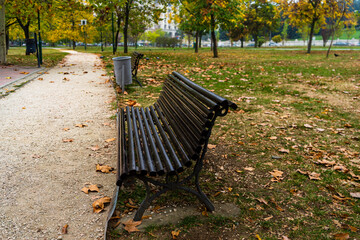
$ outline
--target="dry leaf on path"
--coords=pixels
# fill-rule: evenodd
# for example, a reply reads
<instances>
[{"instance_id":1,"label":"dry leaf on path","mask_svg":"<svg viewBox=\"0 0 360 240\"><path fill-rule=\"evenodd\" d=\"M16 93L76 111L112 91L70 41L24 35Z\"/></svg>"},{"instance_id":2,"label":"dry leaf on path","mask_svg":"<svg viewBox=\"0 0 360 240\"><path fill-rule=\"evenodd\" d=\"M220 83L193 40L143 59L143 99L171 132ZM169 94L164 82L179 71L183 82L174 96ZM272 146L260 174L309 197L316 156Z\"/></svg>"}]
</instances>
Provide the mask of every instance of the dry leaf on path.
<instances>
[{"instance_id":1,"label":"dry leaf on path","mask_svg":"<svg viewBox=\"0 0 360 240\"><path fill-rule=\"evenodd\" d=\"M90 148L92 151L97 151L101 148L97 145Z\"/></svg>"},{"instance_id":2,"label":"dry leaf on path","mask_svg":"<svg viewBox=\"0 0 360 240\"><path fill-rule=\"evenodd\" d=\"M96 171L98 172L109 173L114 170L114 168L107 165L97 164L96 167Z\"/></svg>"},{"instance_id":3,"label":"dry leaf on path","mask_svg":"<svg viewBox=\"0 0 360 240\"><path fill-rule=\"evenodd\" d=\"M177 239L177 237L178 237L180 232L182 232L180 230L176 230L171 232L172 236L172 239Z\"/></svg>"},{"instance_id":4,"label":"dry leaf on path","mask_svg":"<svg viewBox=\"0 0 360 240\"><path fill-rule=\"evenodd\" d=\"M75 127L83 128L88 126L89 125L83 124L76 124Z\"/></svg>"},{"instance_id":5,"label":"dry leaf on path","mask_svg":"<svg viewBox=\"0 0 360 240\"><path fill-rule=\"evenodd\" d=\"M132 219L128 220L129 221L123 223L125 227L123 228L130 233L132 232L136 232L140 230L135 227L139 225L143 222L141 221L133 221L133 219Z\"/></svg>"},{"instance_id":6,"label":"dry leaf on path","mask_svg":"<svg viewBox=\"0 0 360 240\"><path fill-rule=\"evenodd\" d=\"M116 140L116 138L111 138L104 141L108 143Z\"/></svg>"},{"instance_id":7,"label":"dry leaf on path","mask_svg":"<svg viewBox=\"0 0 360 240\"><path fill-rule=\"evenodd\" d=\"M69 131L71 129L69 128L63 128L64 131Z\"/></svg>"},{"instance_id":8,"label":"dry leaf on path","mask_svg":"<svg viewBox=\"0 0 360 240\"><path fill-rule=\"evenodd\" d=\"M63 226L61 233L63 234L67 234L68 232L67 228L68 230L68 224L67 224Z\"/></svg>"},{"instance_id":9,"label":"dry leaf on path","mask_svg":"<svg viewBox=\"0 0 360 240\"><path fill-rule=\"evenodd\" d=\"M87 188L86 186L81 189L84 193L88 194L90 192L99 192L99 189L97 185L89 185Z\"/></svg>"},{"instance_id":10,"label":"dry leaf on path","mask_svg":"<svg viewBox=\"0 0 360 240\"><path fill-rule=\"evenodd\" d=\"M75 140L73 139L63 139L62 141L65 143L69 142L73 142Z\"/></svg>"},{"instance_id":11,"label":"dry leaf on path","mask_svg":"<svg viewBox=\"0 0 360 240\"><path fill-rule=\"evenodd\" d=\"M109 197L104 197L102 198L101 198L97 200L92 204L93 208L93 212L98 213L99 213L104 210L105 206L106 203L110 203L111 202L111 198Z\"/></svg>"}]
</instances>

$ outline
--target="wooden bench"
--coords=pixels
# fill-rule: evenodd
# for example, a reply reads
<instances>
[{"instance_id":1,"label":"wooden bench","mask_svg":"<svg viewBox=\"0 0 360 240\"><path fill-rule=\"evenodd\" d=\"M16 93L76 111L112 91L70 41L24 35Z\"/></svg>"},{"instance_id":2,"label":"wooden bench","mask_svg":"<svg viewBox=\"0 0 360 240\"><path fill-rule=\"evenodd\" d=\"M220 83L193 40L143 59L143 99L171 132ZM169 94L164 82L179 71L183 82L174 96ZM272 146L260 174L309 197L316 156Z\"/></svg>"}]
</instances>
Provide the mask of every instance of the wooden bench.
<instances>
[{"instance_id":1,"label":"wooden bench","mask_svg":"<svg viewBox=\"0 0 360 240\"><path fill-rule=\"evenodd\" d=\"M139 65L140 60L143 58L144 54L139 53L137 52L133 52L131 58L131 64L132 78L136 80L138 84L142 87L142 85L139 80L138 82L137 76L137 73Z\"/></svg>"},{"instance_id":2,"label":"wooden bench","mask_svg":"<svg viewBox=\"0 0 360 240\"><path fill-rule=\"evenodd\" d=\"M165 81L160 96L154 105L146 108L127 107L118 111L117 119L118 133L118 145L117 186L121 187L126 179L134 177L143 181L146 187L147 195L134 216L134 221L139 221L153 200L169 190L183 190L196 195L205 205L209 211L214 211L214 206L200 188L199 183L199 174L203 166L203 162L212 128L218 116L225 116L228 112L229 108L236 109L236 104L207 90L196 84L177 72L172 72ZM159 189L156 193L151 194L149 183L156 185ZM179 174L190 166L194 166L188 174ZM195 189L188 188L184 185L193 181Z\"/></svg>"}]
</instances>

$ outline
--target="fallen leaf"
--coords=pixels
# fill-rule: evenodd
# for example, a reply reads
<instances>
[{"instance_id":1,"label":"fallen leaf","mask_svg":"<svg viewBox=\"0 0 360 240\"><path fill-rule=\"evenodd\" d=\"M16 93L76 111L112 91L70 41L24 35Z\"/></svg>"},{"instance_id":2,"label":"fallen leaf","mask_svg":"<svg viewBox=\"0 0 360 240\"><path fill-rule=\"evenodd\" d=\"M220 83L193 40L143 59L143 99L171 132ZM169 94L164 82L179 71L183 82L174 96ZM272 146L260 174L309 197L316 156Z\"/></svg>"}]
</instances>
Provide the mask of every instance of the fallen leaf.
<instances>
[{"instance_id":1,"label":"fallen leaf","mask_svg":"<svg viewBox=\"0 0 360 240\"><path fill-rule=\"evenodd\" d=\"M49 83L54 83L54 81L49 81Z\"/></svg>"},{"instance_id":2,"label":"fallen leaf","mask_svg":"<svg viewBox=\"0 0 360 240\"><path fill-rule=\"evenodd\" d=\"M208 149L215 149L216 147L216 145L210 144L208 144Z\"/></svg>"},{"instance_id":3,"label":"fallen leaf","mask_svg":"<svg viewBox=\"0 0 360 240\"><path fill-rule=\"evenodd\" d=\"M99 189L97 185L89 185L87 188L85 185L85 187L81 189L84 193L88 194L90 192L99 192Z\"/></svg>"},{"instance_id":4,"label":"fallen leaf","mask_svg":"<svg viewBox=\"0 0 360 240\"><path fill-rule=\"evenodd\" d=\"M11 79L11 77L6 77L6 79Z\"/></svg>"},{"instance_id":5,"label":"fallen leaf","mask_svg":"<svg viewBox=\"0 0 360 240\"><path fill-rule=\"evenodd\" d=\"M66 143L67 142L73 142L75 140L73 139L63 139L62 141Z\"/></svg>"},{"instance_id":6,"label":"fallen leaf","mask_svg":"<svg viewBox=\"0 0 360 240\"><path fill-rule=\"evenodd\" d=\"M272 178L271 181L276 182L278 182L284 179L283 177L282 179L283 172L278 170L274 170L271 172L269 173L273 176L273 180Z\"/></svg>"},{"instance_id":7,"label":"fallen leaf","mask_svg":"<svg viewBox=\"0 0 360 240\"><path fill-rule=\"evenodd\" d=\"M29 74L29 72L20 72L20 74Z\"/></svg>"},{"instance_id":8,"label":"fallen leaf","mask_svg":"<svg viewBox=\"0 0 360 240\"><path fill-rule=\"evenodd\" d=\"M286 236L282 236L282 240L291 240Z\"/></svg>"},{"instance_id":9,"label":"fallen leaf","mask_svg":"<svg viewBox=\"0 0 360 240\"><path fill-rule=\"evenodd\" d=\"M109 173L109 172L114 170L115 169L107 165L97 164L96 167L96 171L98 172Z\"/></svg>"},{"instance_id":10,"label":"fallen leaf","mask_svg":"<svg viewBox=\"0 0 360 240\"><path fill-rule=\"evenodd\" d=\"M304 127L309 128L313 128L313 126L309 124L304 124Z\"/></svg>"},{"instance_id":11,"label":"fallen leaf","mask_svg":"<svg viewBox=\"0 0 360 240\"><path fill-rule=\"evenodd\" d=\"M22 109L26 109L26 107L22 107Z\"/></svg>"},{"instance_id":12,"label":"fallen leaf","mask_svg":"<svg viewBox=\"0 0 360 240\"><path fill-rule=\"evenodd\" d=\"M261 198L257 198L255 199L261 203L265 203L263 204L268 205L268 203L265 199Z\"/></svg>"},{"instance_id":13,"label":"fallen leaf","mask_svg":"<svg viewBox=\"0 0 360 240\"><path fill-rule=\"evenodd\" d=\"M137 104L137 101L135 100L128 100L127 103L128 106L133 106Z\"/></svg>"},{"instance_id":14,"label":"fallen leaf","mask_svg":"<svg viewBox=\"0 0 360 240\"><path fill-rule=\"evenodd\" d=\"M68 230L68 224L67 224L63 226L61 233L63 234L67 234L68 232L67 228Z\"/></svg>"},{"instance_id":15,"label":"fallen leaf","mask_svg":"<svg viewBox=\"0 0 360 240\"><path fill-rule=\"evenodd\" d=\"M256 169L252 167L245 167L244 170L250 171L254 171Z\"/></svg>"},{"instance_id":16,"label":"fallen leaf","mask_svg":"<svg viewBox=\"0 0 360 240\"><path fill-rule=\"evenodd\" d=\"M219 192L217 192L212 196L215 197L221 194L220 190Z\"/></svg>"},{"instance_id":17,"label":"fallen leaf","mask_svg":"<svg viewBox=\"0 0 360 240\"><path fill-rule=\"evenodd\" d=\"M172 239L177 239L177 237L178 237L180 232L182 232L180 230L176 230L171 232L172 236Z\"/></svg>"},{"instance_id":18,"label":"fallen leaf","mask_svg":"<svg viewBox=\"0 0 360 240\"><path fill-rule=\"evenodd\" d=\"M254 236L258 239L256 240L261 240L260 236L257 234Z\"/></svg>"},{"instance_id":19,"label":"fallen leaf","mask_svg":"<svg viewBox=\"0 0 360 240\"><path fill-rule=\"evenodd\" d=\"M350 196L354 198L360 198L360 192L356 192L354 193L350 193Z\"/></svg>"},{"instance_id":20,"label":"fallen leaf","mask_svg":"<svg viewBox=\"0 0 360 240\"><path fill-rule=\"evenodd\" d=\"M287 149L282 148L278 150L280 153L284 153L288 154L291 152Z\"/></svg>"},{"instance_id":21,"label":"fallen leaf","mask_svg":"<svg viewBox=\"0 0 360 240\"><path fill-rule=\"evenodd\" d=\"M278 138L275 136L273 136L268 139L272 140L276 140Z\"/></svg>"},{"instance_id":22,"label":"fallen leaf","mask_svg":"<svg viewBox=\"0 0 360 240\"><path fill-rule=\"evenodd\" d=\"M70 128L63 128L64 131L66 131L70 130Z\"/></svg>"},{"instance_id":23,"label":"fallen leaf","mask_svg":"<svg viewBox=\"0 0 360 240\"><path fill-rule=\"evenodd\" d=\"M267 221L273 218L273 216L269 216L269 217L263 219L266 221Z\"/></svg>"},{"instance_id":24,"label":"fallen leaf","mask_svg":"<svg viewBox=\"0 0 360 240\"><path fill-rule=\"evenodd\" d=\"M144 215L143 217L142 215L142 220L144 219L148 219L152 216L150 215Z\"/></svg>"},{"instance_id":25,"label":"fallen leaf","mask_svg":"<svg viewBox=\"0 0 360 240\"><path fill-rule=\"evenodd\" d=\"M339 234L335 234L334 237L336 240L344 240L349 239L349 234L347 233L337 233Z\"/></svg>"},{"instance_id":26,"label":"fallen leaf","mask_svg":"<svg viewBox=\"0 0 360 240\"><path fill-rule=\"evenodd\" d=\"M111 138L104 141L107 142L108 142L108 143L116 140L116 138Z\"/></svg>"},{"instance_id":27,"label":"fallen leaf","mask_svg":"<svg viewBox=\"0 0 360 240\"><path fill-rule=\"evenodd\" d=\"M133 219L132 219L128 220L129 221L123 223L125 227L124 229L130 233L132 232L136 232L140 230L135 226L138 226L139 225L143 222L141 221L133 221Z\"/></svg>"},{"instance_id":28,"label":"fallen leaf","mask_svg":"<svg viewBox=\"0 0 360 240\"><path fill-rule=\"evenodd\" d=\"M90 148L92 151L97 151L101 148L97 145Z\"/></svg>"},{"instance_id":29,"label":"fallen leaf","mask_svg":"<svg viewBox=\"0 0 360 240\"><path fill-rule=\"evenodd\" d=\"M203 212L202 210L202 215L208 217L209 216L207 211L206 208Z\"/></svg>"},{"instance_id":30,"label":"fallen leaf","mask_svg":"<svg viewBox=\"0 0 360 240\"><path fill-rule=\"evenodd\" d=\"M98 213L99 213L104 210L105 206L106 203L110 203L111 202L111 198L109 197L104 197L102 198L101 198L97 200L92 204L93 208L93 212Z\"/></svg>"},{"instance_id":31,"label":"fallen leaf","mask_svg":"<svg viewBox=\"0 0 360 240\"><path fill-rule=\"evenodd\" d=\"M76 124L75 127L83 128L88 126L89 125L83 124Z\"/></svg>"},{"instance_id":32,"label":"fallen leaf","mask_svg":"<svg viewBox=\"0 0 360 240\"><path fill-rule=\"evenodd\" d=\"M320 160L314 163L325 165L327 167L333 166L337 164L336 163L335 161L322 160Z\"/></svg>"},{"instance_id":33,"label":"fallen leaf","mask_svg":"<svg viewBox=\"0 0 360 240\"><path fill-rule=\"evenodd\" d=\"M38 78L38 80L42 81L44 79L42 78Z\"/></svg>"},{"instance_id":34,"label":"fallen leaf","mask_svg":"<svg viewBox=\"0 0 360 240\"><path fill-rule=\"evenodd\" d=\"M350 200L352 199L344 196L342 196L332 195L333 198L337 200L342 201Z\"/></svg>"},{"instance_id":35,"label":"fallen leaf","mask_svg":"<svg viewBox=\"0 0 360 240\"><path fill-rule=\"evenodd\" d=\"M353 231L351 232L356 232L359 230L357 228L346 224L344 224L341 226L343 229L347 229Z\"/></svg>"},{"instance_id":36,"label":"fallen leaf","mask_svg":"<svg viewBox=\"0 0 360 240\"><path fill-rule=\"evenodd\" d=\"M311 180L321 180L320 175L320 173L312 172L313 173L309 173L308 175Z\"/></svg>"}]
</instances>

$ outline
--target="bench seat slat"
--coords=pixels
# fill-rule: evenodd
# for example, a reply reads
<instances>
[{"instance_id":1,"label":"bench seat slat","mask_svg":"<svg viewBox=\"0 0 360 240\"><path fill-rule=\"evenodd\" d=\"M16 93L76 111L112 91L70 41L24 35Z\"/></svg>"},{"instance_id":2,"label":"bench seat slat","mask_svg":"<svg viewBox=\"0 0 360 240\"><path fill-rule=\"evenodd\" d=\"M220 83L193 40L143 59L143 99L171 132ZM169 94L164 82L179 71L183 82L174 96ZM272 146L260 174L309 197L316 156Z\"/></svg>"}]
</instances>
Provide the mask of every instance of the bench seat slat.
<instances>
[{"instance_id":1,"label":"bench seat slat","mask_svg":"<svg viewBox=\"0 0 360 240\"><path fill-rule=\"evenodd\" d=\"M177 173L178 172L182 172L184 169L173 148L161 124L160 123L159 119L154 110L153 106L151 106L149 107L151 115L159 132L162 139L165 144L167 151L168 152L170 156L169 161L173 163L175 165Z\"/></svg>"},{"instance_id":2,"label":"bench seat slat","mask_svg":"<svg viewBox=\"0 0 360 240\"><path fill-rule=\"evenodd\" d=\"M136 171L140 171L141 174L144 175L147 173L147 169L146 167L144 158L142 150L142 146L140 142L140 139L138 129L138 122L136 119L136 115L135 111L133 107L131 107L131 111L130 113L132 118L133 128L135 147L136 151L136 155L138 162L138 167L135 169L139 169Z\"/></svg>"},{"instance_id":3,"label":"bench seat slat","mask_svg":"<svg viewBox=\"0 0 360 240\"><path fill-rule=\"evenodd\" d=\"M146 163L148 171L150 176L156 176L156 170L152 160L147 139L145 133L144 128L144 124L140 115L139 108L135 108L135 111L139 127L140 132L141 148L139 149L143 149Z\"/></svg>"},{"instance_id":4,"label":"bench seat slat","mask_svg":"<svg viewBox=\"0 0 360 240\"><path fill-rule=\"evenodd\" d=\"M175 174L175 170L167 154L164 146L155 127L154 122L154 121L151 116L149 109L150 108L146 108L145 110L147 118L149 122L150 127L153 133L153 136L155 140L155 142L159 152L160 152L162 157L164 161L163 161L166 167L167 173L171 174Z\"/></svg>"},{"instance_id":5,"label":"bench seat slat","mask_svg":"<svg viewBox=\"0 0 360 240\"><path fill-rule=\"evenodd\" d=\"M137 169L136 163L135 160L135 151L134 146L133 131L134 131L132 123L132 119L130 109L127 105L126 109L127 115L128 139L128 146L127 150L128 156L127 155L128 166L128 170L130 173L131 174L136 173Z\"/></svg>"},{"instance_id":6,"label":"bench seat slat","mask_svg":"<svg viewBox=\"0 0 360 240\"><path fill-rule=\"evenodd\" d=\"M145 112L143 108L140 109L140 110L145 128L148 141L150 143L150 147L152 155L152 158L156 166L156 168L157 174L162 175L166 172L165 171L160 159L156 146L155 141L151 132L150 129L148 122L148 118L146 117Z\"/></svg>"}]
</instances>

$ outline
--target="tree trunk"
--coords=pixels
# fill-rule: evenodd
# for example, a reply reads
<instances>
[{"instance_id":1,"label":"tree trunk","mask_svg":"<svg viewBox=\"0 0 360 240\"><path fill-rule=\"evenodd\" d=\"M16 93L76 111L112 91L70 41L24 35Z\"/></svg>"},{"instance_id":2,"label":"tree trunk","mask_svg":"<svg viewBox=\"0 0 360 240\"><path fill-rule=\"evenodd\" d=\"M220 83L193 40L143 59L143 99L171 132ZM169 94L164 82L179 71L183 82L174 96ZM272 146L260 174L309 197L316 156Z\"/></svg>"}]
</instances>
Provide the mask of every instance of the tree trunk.
<instances>
[{"instance_id":1,"label":"tree trunk","mask_svg":"<svg viewBox=\"0 0 360 240\"><path fill-rule=\"evenodd\" d=\"M258 38L257 34L255 35L253 35L253 36L255 43L254 47L257 48L258 46Z\"/></svg>"},{"instance_id":2,"label":"tree trunk","mask_svg":"<svg viewBox=\"0 0 360 240\"><path fill-rule=\"evenodd\" d=\"M244 37L241 37L240 42L241 40L241 48L245 47L244 46Z\"/></svg>"},{"instance_id":3,"label":"tree trunk","mask_svg":"<svg viewBox=\"0 0 360 240\"><path fill-rule=\"evenodd\" d=\"M114 44L114 49L113 54L115 54L117 50L118 43L118 39L120 31L121 19L118 13L117 15L117 30L115 35Z\"/></svg>"},{"instance_id":4,"label":"tree trunk","mask_svg":"<svg viewBox=\"0 0 360 240\"><path fill-rule=\"evenodd\" d=\"M199 38L199 50L202 46L202 34L200 31Z\"/></svg>"},{"instance_id":5,"label":"tree trunk","mask_svg":"<svg viewBox=\"0 0 360 240\"><path fill-rule=\"evenodd\" d=\"M28 44L30 37L30 31L29 29L30 25L30 21L29 19L25 26L24 24L23 24L19 18L17 18L17 20L21 28L23 29L25 37L25 41L26 45ZM30 55L30 53L28 51L28 47L26 47L26 55Z\"/></svg>"},{"instance_id":6,"label":"tree trunk","mask_svg":"<svg viewBox=\"0 0 360 240\"><path fill-rule=\"evenodd\" d=\"M132 0L128 0L126 1L125 10L125 19L123 31L124 37L124 53L128 53L128 24L130 12L130 8L131 6Z\"/></svg>"},{"instance_id":7,"label":"tree trunk","mask_svg":"<svg viewBox=\"0 0 360 240\"><path fill-rule=\"evenodd\" d=\"M74 38L72 41L72 47L74 51L76 47L76 43ZM72 31L74 31L75 27L75 22L73 19L72 24Z\"/></svg>"},{"instance_id":8,"label":"tree trunk","mask_svg":"<svg viewBox=\"0 0 360 240\"><path fill-rule=\"evenodd\" d=\"M0 64L2 65L6 64L6 39L5 22L5 4L4 0L0 0Z\"/></svg>"},{"instance_id":9,"label":"tree trunk","mask_svg":"<svg viewBox=\"0 0 360 240\"><path fill-rule=\"evenodd\" d=\"M217 45L215 31L215 20L214 13L211 13L211 37L213 44L213 57L216 58L218 57L218 54Z\"/></svg>"},{"instance_id":10,"label":"tree trunk","mask_svg":"<svg viewBox=\"0 0 360 240\"><path fill-rule=\"evenodd\" d=\"M196 35L195 48L195 53L198 53L199 39L199 31L196 31Z\"/></svg>"},{"instance_id":11,"label":"tree trunk","mask_svg":"<svg viewBox=\"0 0 360 240\"><path fill-rule=\"evenodd\" d=\"M310 53L311 51L312 43L312 39L314 34L315 24L317 20L315 16L312 21L311 26L309 37L308 47L307 49L307 53Z\"/></svg>"}]
</instances>

